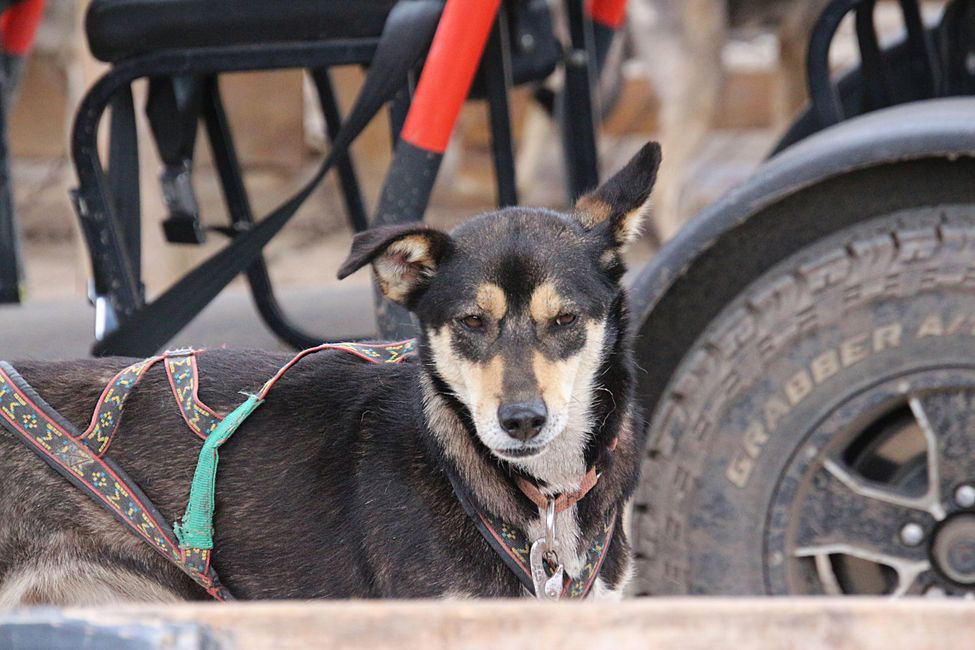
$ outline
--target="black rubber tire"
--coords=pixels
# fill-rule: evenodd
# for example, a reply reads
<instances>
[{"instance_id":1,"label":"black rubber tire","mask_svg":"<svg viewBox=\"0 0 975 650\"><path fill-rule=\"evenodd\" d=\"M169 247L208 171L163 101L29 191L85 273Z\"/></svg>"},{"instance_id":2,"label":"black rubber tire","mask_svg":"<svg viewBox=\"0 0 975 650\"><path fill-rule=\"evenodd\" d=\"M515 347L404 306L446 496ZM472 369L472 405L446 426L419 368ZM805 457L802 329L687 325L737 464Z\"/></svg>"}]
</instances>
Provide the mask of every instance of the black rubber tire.
<instances>
[{"instance_id":1,"label":"black rubber tire","mask_svg":"<svg viewBox=\"0 0 975 650\"><path fill-rule=\"evenodd\" d=\"M635 594L746 594L789 593L769 586L765 545L769 508L781 475L813 427L842 403L881 381L930 368L975 367L975 205L915 207L846 227L790 255L750 284L721 310L683 356L649 419L650 448L643 469L632 525L638 572ZM763 417L770 403L776 405L775 417Z\"/></svg>"}]
</instances>

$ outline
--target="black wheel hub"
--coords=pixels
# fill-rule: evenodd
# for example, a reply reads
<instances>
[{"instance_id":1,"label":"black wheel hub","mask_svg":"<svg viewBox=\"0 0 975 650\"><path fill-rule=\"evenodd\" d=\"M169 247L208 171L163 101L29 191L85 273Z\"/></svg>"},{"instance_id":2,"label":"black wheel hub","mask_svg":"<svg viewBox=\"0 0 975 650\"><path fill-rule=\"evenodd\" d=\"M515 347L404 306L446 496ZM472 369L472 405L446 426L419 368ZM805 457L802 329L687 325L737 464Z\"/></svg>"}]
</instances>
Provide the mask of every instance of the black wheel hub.
<instances>
[{"instance_id":1,"label":"black wheel hub","mask_svg":"<svg viewBox=\"0 0 975 650\"><path fill-rule=\"evenodd\" d=\"M975 594L975 371L938 369L913 373L880 383L849 398L813 427L782 475L771 501L766 536L766 578L769 591L776 594L796 593L917 595Z\"/></svg>"}]
</instances>

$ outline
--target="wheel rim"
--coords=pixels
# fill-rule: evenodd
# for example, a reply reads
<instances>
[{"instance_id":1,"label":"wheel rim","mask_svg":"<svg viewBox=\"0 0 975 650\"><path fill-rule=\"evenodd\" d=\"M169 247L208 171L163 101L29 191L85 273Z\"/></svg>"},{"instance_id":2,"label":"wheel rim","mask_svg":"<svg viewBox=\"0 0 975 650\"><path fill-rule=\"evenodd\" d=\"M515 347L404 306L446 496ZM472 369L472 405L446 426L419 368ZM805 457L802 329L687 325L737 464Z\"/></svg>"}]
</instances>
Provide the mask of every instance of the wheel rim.
<instances>
[{"instance_id":1,"label":"wheel rim","mask_svg":"<svg viewBox=\"0 0 975 650\"><path fill-rule=\"evenodd\" d=\"M941 369L916 372L885 381L849 398L812 429L782 474L771 500L766 536L766 579L770 593L880 594L891 595L975 595L975 371L968 369Z\"/></svg>"}]
</instances>

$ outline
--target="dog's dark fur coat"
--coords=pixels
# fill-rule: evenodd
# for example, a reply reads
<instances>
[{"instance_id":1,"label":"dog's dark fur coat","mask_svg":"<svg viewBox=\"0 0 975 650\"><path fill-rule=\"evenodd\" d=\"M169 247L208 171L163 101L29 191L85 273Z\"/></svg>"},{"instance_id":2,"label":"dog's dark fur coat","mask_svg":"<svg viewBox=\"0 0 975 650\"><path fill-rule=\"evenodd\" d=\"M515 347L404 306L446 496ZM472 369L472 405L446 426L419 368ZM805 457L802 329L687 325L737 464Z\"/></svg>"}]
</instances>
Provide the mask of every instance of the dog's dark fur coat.
<instances>
[{"instance_id":1,"label":"dog's dark fur coat","mask_svg":"<svg viewBox=\"0 0 975 650\"><path fill-rule=\"evenodd\" d=\"M636 212L648 196L660 150L649 145L618 177L580 203L581 217L517 208L472 220L449 236L421 227L381 231L359 238L345 272L377 259L393 241L414 237L432 243L424 249L431 260L396 259L410 290L398 297L420 317L419 360L404 364L370 365L342 352L327 351L308 356L285 375L262 405L221 450L217 489L214 562L224 584L239 598L520 596L524 589L480 535L453 494L446 472L457 472L480 505L526 531L537 525L538 511L515 489L511 476L525 469L496 457L478 440L469 410L442 376L430 342L434 332L453 325L450 297L469 283L490 280L504 288L514 315L519 296L545 278L558 280L584 319L601 322L600 356L584 454L587 465L598 461L603 471L599 484L578 505L575 515L583 541L592 539L605 514L616 509L618 520L636 484L641 429L632 422L633 369L626 338L625 300L618 283L623 271L618 250ZM199 587L61 477L5 430L0 431L0 602L84 604L114 597L140 599L206 599ZM148 372L128 401L122 425L107 453L135 480L171 523L184 511L201 443L183 424L161 365ZM17 369L54 408L78 426L86 423L106 382L132 360L113 359L64 363L16 362ZM214 349L200 355L200 398L224 415L244 400L238 391L256 391L290 356ZM599 577L605 590L619 589L628 576L629 548L620 522ZM457 341L454 351L468 361L480 354ZM606 447L615 436L619 444L611 454Z\"/></svg>"}]
</instances>

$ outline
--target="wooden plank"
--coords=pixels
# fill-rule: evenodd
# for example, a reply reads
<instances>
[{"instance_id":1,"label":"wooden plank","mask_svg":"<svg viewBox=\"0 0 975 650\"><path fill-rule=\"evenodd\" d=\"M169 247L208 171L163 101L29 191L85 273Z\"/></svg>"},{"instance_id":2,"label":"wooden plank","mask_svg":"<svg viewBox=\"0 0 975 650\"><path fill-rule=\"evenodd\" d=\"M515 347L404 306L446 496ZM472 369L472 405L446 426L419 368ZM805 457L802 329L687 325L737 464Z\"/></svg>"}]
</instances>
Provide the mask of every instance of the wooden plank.
<instances>
[{"instance_id":1,"label":"wooden plank","mask_svg":"<svg viewBox=\"0 0 975 650\"><path fill-rule=\"evenodd\" d=\"M244 650L267 648L300 650L307 648L401 650L409 648L491 650L514 648L700 650L732 649L777 650L843 649L848 650L921 650L927 648L969 650L975 633L975 602L944 599L830 599L826 598L736 599L685 598L681 599L647 599L617 603L572 603L552 605L526 601L310 602L264 602L223 605L211 603L164 606L128 606L97 610L71 609L51 611L58 620L86 621L95 625L170 624L194 622L203 626L220 647Z\"/></svg>"}]
</instances>

